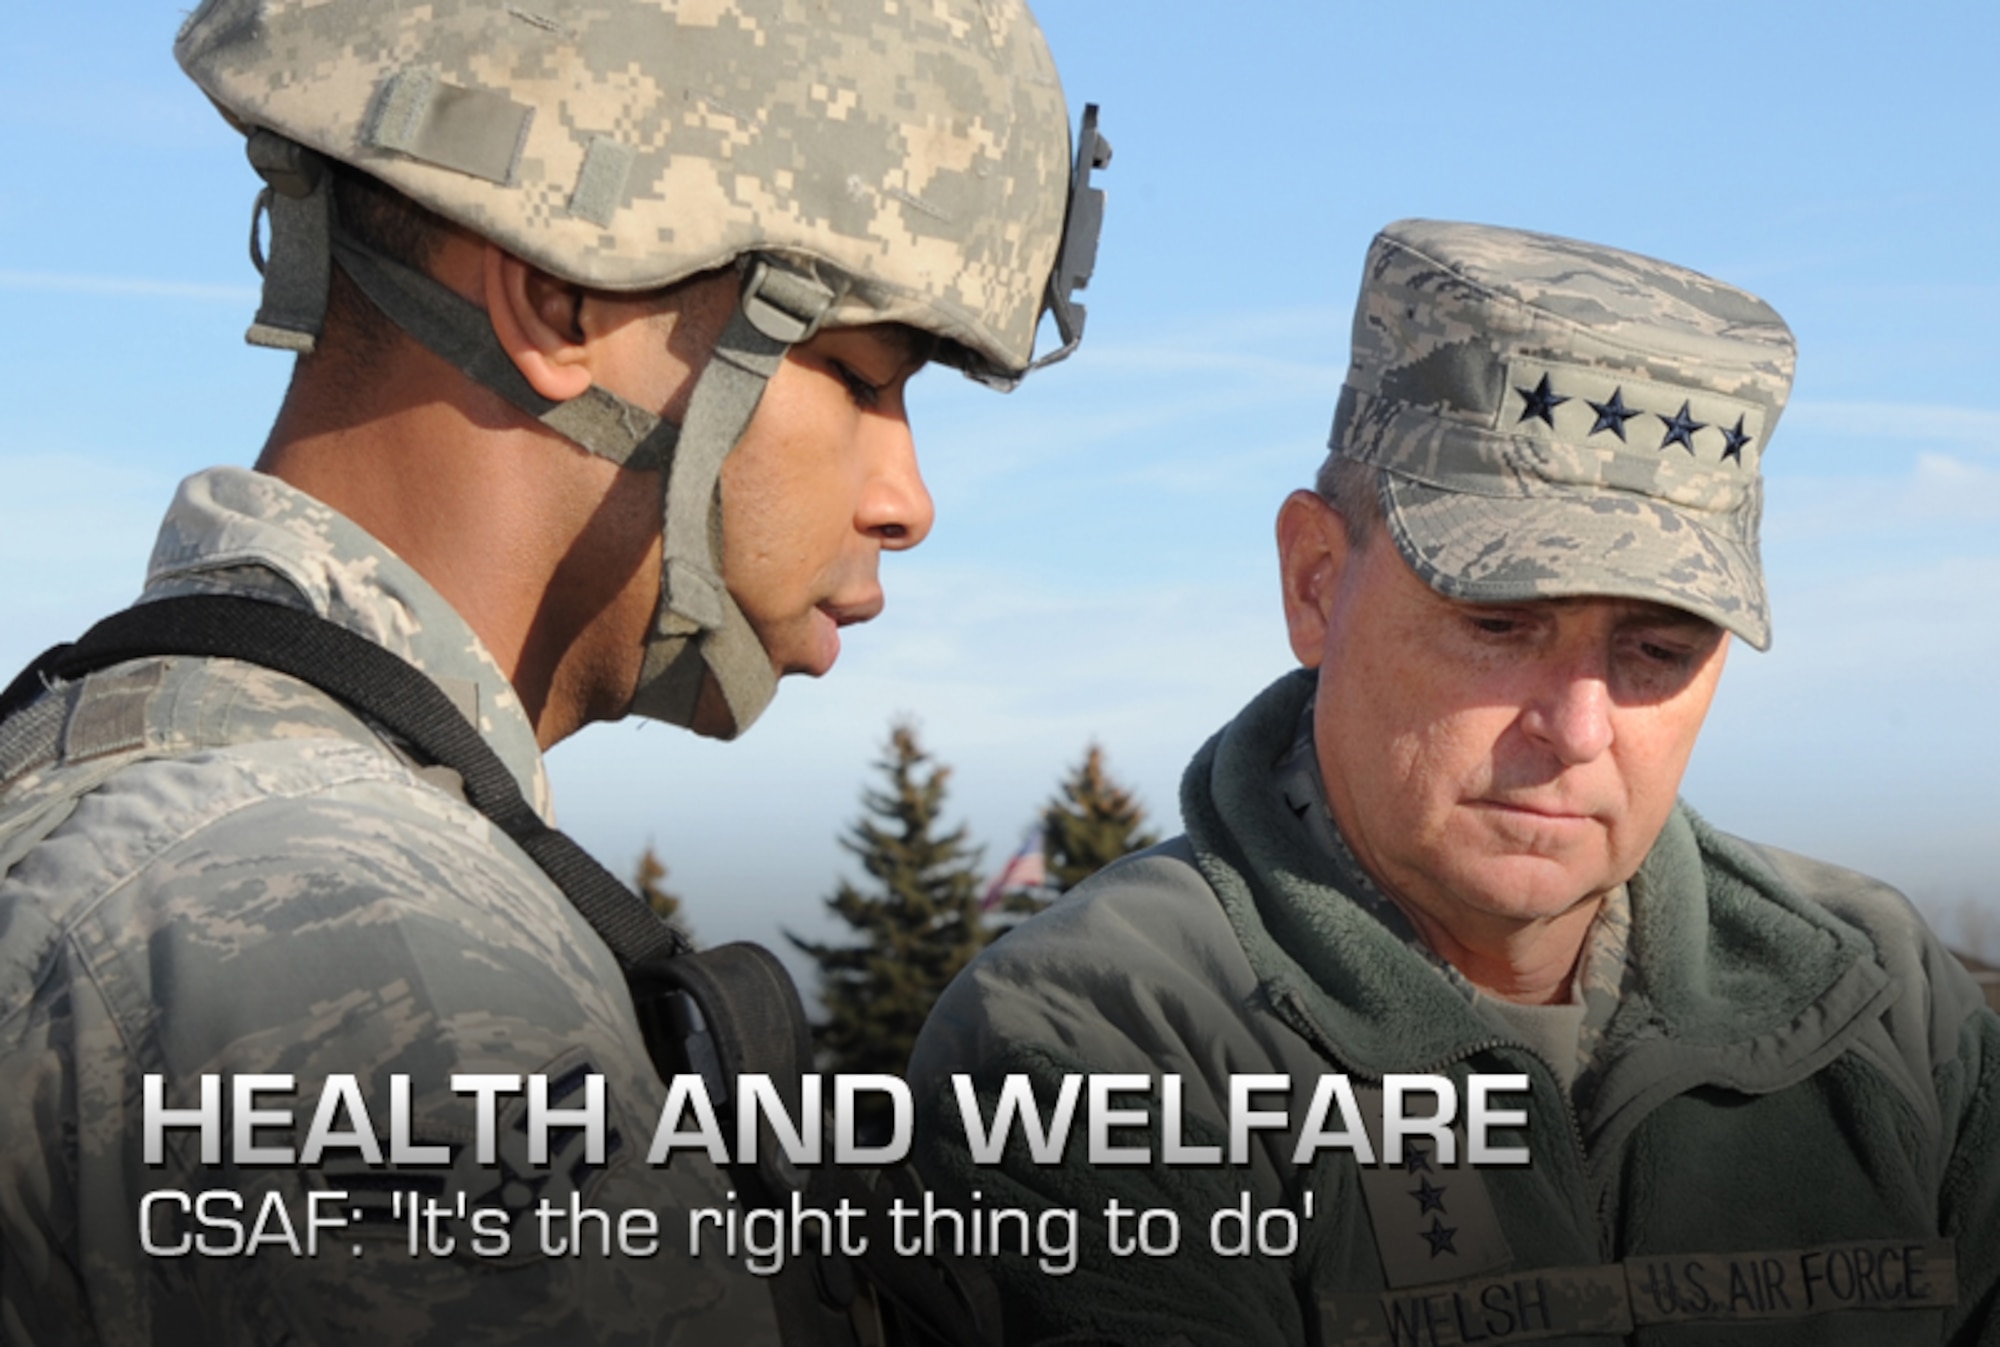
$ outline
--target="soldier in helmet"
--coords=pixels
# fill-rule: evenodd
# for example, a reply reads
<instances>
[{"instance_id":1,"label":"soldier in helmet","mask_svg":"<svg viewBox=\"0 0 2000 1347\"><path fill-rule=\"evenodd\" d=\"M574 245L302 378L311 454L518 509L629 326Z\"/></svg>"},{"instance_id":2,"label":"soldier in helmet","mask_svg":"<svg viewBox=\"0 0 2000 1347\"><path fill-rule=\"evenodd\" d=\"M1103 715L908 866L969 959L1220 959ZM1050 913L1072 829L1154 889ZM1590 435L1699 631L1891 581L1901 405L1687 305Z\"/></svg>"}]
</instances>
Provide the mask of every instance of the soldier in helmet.
<instances>
[{"instance_id":1,"label":"soldier in helmet","mask_svg":"<svg viewBox=\"0 0 2000 1347\"><path fill-rule=\"evenodd\" d=\"M954 1108L920 1124L920 1165L942 1192L1128 1213L1082 1245L1100 1257L1063 1280L1011 1263L1011 1339L1216 1344L1880 1344L2000 1342L2000 1020L1899 894L1865 877L1723 834L1676 795L1734 635L1762 650L1772 639L1759 553L1760 467L1791 385L1794 340L1776 313L1752 295L1678 267L1590 244L1490 227L1405 220L1373 241L1320 489L1285 500L1276 522L1284 612L1298 662L1198 752L1182 784L1187 835L1109 869L977 959L939 1001L911 1063L917 1098L952 1097L946 1074L971 1070L988 1103L1019 1072L1049 1101L1067 1073L1111 1072L1152 1090L1117 1102L1154 1126L1122 1133L1157 1163L1095 1169L1079 1135L1060 1165L1008 1149L1002 1175L978 1163ZM1132 1212L1176 1212L1179 1255L1144 1257Z\"/></svg>"},{"instance_id":2,"label":"soldier in helmet","mask_svg":"<svg viewBox=\"0 0 2000 1347\"><path fill-rule=\"evenodd\" d=\"M1039 28L1021 0L798 0L377 3L206 0L182 27L175 55L246 141L265 188L264 298L250 340L299 353L291 385L255 470L216 468L183 482L162 526L139 609L216 596L296 612L421 671L415 702L461 715L475 771L428 751L437 717L410 722L326 692L303 660L139 655L46 687L31 676L0 732L0 1123L0 1315L10 1341L767 1342L775 1332L768 1288L718 1251L688 1258L685 1212L734 1200L713 1166L644 1164L663 1089L628 995L626 948L668 944L654 929L613 936L568 900L591 863L552 843L541 752L589 722L636 714L731 738L756 719L783 674L826 672L846 626L879 612L878 557L922 542L933 521L903 407L909 378L929 361L1008 387L1030 368L1038 320L1052 310L1066 352L1079 334L1098 206L1087 172L1109 155L1086 125L1073 178L1066 103ZM657 1214L659 1249L649 1257L543 1256L535 1209ZM215 1215L271 1235L270 1194L296 1226L324 1193L344 1193L314 1254L267 1246L230 1258ZM571 1125L540 1148L523 1117L537 1077L549 1108L580 1110L603 1079L605 1136ZM289 1123L257 1129L228 1084L254 1075ZM233 1193L234 1205L145 1200L165 1190Z\"/></svg>"}]
</instances>

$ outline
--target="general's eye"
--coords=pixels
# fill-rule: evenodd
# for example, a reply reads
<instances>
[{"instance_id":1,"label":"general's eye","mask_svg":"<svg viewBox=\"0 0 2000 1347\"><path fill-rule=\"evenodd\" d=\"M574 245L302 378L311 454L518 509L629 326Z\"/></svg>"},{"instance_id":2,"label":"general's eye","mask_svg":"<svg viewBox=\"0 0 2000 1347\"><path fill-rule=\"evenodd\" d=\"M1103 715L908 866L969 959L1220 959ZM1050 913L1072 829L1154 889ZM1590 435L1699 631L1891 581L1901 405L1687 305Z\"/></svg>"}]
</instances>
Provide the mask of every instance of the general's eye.
<instances>
[{"instance_id":1,"label":"general's eye","mask_svg":"<svg viewBox=\"0 0 2000 1347\"><path fill-rule=\"evenodd\" d=\"M1662 642L1642 639L1636 642L1634 647L1639 655L1650 664L1664 669L1683 670L1691 666L1695 658L1695 651L1683 646Z\"/></svg>"},{"instance_id":2,"label":"general's eye","mask_svg":"<svg viewBox=\"0 0 2000 1347\"><path fill-rule=\"evenodd\" d=\"M1496 615L1492 616L1468 616L1467 621L1475 631L1488 636L1500 637L1512 635L1521 630L1523 625L1520 620L1512 617Z\"/></svg>"}]
</instances>

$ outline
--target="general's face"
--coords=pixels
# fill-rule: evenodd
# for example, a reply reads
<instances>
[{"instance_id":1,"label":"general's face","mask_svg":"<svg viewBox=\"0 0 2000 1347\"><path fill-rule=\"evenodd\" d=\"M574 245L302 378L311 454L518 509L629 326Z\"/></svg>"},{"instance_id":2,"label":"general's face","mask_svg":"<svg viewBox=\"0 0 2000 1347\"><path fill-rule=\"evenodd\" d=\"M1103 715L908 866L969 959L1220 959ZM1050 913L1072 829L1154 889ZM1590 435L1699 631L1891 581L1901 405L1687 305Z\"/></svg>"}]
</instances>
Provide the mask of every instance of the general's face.
<instances>
[{"instance_id":1,"label":"general's face","mask_svg":"<svg viewBox=\"0 0 2000 1347\"><path fill-rule=\"evenodd\" d=\"M794 348L771 381L747 432L722 468L724 579L779 673L823 674L832 667L840 648L839 627L876 616L885 602L877 574L880 553L913 547L927 535L933 520L933 505L921 478L905 407L906 384L924 362L917 342L906 328L880 325L826 330Z\"/></svg>"},{"instance_id":2,"label":"general's face","mask_svg":"<svg viewBox=\"0 0 2000 1347\"><path fill-rule=\"evenodd\" d=\"M1279 528L1291 639L1299 659L1319 672L1313 732L1333 814L1365 868L1399 898L1465 941L1557 916L1629 879L1663 828L1724 664L1726 641L1720 627L1655 602L1610 598L1559 599L1510 604L1472 604L1445 598L1419 579L1379 528L1360 549L1349 549L1340 520L1319 497L1301 491L1285 503Z\"/></svg>"}]
</instances>

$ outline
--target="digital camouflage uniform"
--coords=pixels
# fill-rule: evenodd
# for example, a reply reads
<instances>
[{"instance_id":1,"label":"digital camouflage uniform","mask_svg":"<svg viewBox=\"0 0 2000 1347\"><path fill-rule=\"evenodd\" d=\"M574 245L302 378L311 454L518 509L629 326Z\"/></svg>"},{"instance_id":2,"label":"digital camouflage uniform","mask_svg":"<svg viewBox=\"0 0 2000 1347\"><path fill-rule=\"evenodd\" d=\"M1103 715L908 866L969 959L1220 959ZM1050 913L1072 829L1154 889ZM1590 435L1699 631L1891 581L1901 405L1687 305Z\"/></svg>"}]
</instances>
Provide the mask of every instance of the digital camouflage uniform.
<instances>
[{"instance_id":1,"label":"digital camouflage uniform","mask_svg":"<svg viewBox=\"0 0 2000 1347\"><path fill-rule=\"evenodd\" d=\"M1357 862L1328 808L1311 727L1317 676L1302 670L1273 683L1198 753L1182 784L1186 836L1106 870L977 958L940 1001L918 1043L919 1166L948 1199L1082 1211L1084 1264L1069 1278L1004 1258L1013 1341L1430 1346L1553 1341L1650 1345L2000 1343L2000 1020L1900 894L1862 876L1727 837L1679 806L1633 876L1603 897L1562 1007L1513 1007L1484 994L1433 951ZM1437 592L1473 603L1603 595L1653 601L1702 616L1764 649L1772 636L1758 550L1762 456L1789 391L1794 345L1781 319L1756 297L1685 269L1586 243L1482 226L1408 220L1385 229L1370 248L1323 489L1339 496L1362 470L1401 560ZM1180 1074L1192 1144L1222 1138L1231 1075L1287 1075L1292 1132L1259 1133L1248 1164L1091 1168L1078 1144L1061 1165L1036 1164L1017 1141L997 1169L972 1163L946 1077L971 1072L989 1114L1007 1073L1027 1075L1046 1104L1066 1072ZM1364 1095L1388 1074L1441 1072L1465 1095L1469 1073L1524 1074L1528 1124L1499 1138L1530 1151L1527 1166L1451 1167L1420 1147L1398 1167L1363 1165L1337 1148L1297 1165L1294 1146L1316 1082L1345 1072ZM1283 1257L1210 1254L1209 1218L1245 1196L1301 1215L1302 1242ZM1102 1210L1112 1199L1182 1213L1181 1253L1161 1260L1107 1254Z\"/></svg>"},{"instance_id":2,"label":"digital camouflage uniform","mask_svg":"<svg viewBox=\"0 0 2000 1347\"><path fill-rule=\"evenodd\" d=\"M642 1161L663 1096L611 953L535 864L459 797L450 775L414 767L349 711L296 680L237 662L171 658L130 662L57 689L0 730L0 1080L0 1312L9 1340L40 1342L775 1342L766 1287L726 1260L684 1258L687 1207L723 1205L720 1175L692 1156L655 1170ZM466 623L407 565L344 517L271 477L220 468L184 482L163 526L143 598L199 593L243 594L307 609L379 643L418 666L452 696L544 814L548 792L532 728L506 678ZM194 1130L169 1131L165 1165L141 1163L141 1075L165 1073L168 1108L192 1107L200 1073L279 1072L297 1076L295 1146L329 1073L357 1075L378 1128L387 1129L390 1076L411 1078L416 1141L452 1146L453 1168L369 1173L338 1149L318 1171L204 1169ZM523 1213L538 1199L661 1212L663 1250L656 1258L411 1258L388 1204L394 1188L508 1208L517 1249L537 1239ZM159 1188L302 1191L347 1190L364 1220L305 1259L275 1248L241 1258L150 1258L140 1246L139 1199ZM545 1073L570 1083L585 1069L605 1075L614 1139L603 1167L584 1164L580 1133L559 1133L547 1167L527 1163L520 1095L502 1113L499 1169L472 1164L473 1100L447 1091L453 1072Z\"/></svg>"},{"instance_id":3,"label":"digital camouflage uniform","mask_svg":"<svg viewBox=\"0 0 2000 1347\"><path fill-rule=\"evenodd\" d=\"M660 1172L640 1162L662 1099L614 954L525 855L464 803L449 770L414 766L350 712L298 681L227 660L145 659L58 686L0 726L0 1071L16 1087L0 1105L0 1334L34 1342L764 1342L774 1337L766 1287L728 1264L685 1259L686 1208L721 1203L719 1175L682 1157ZM748 727L775 691L773 664L722 576L720 473L788 352L823 326L899 322L924 335L923 350L1003 388L1077 344L1102 199L1087 178L1110 157L1086 111L1073 162L1067 105L1041 30L1022 0L436 0L202 0L179 30L175 57L237 131L263 184L251 249L265 281L250 341L315 356L336 273L404 335L556 438L660 482L663 561L630 712L728 738ZM533 727L473 630L414 571L333 511L268 478L224 469L190 479L166 524L146 598L209 590L307 607L411 660L465 711L538 808L548 803ZM640 295L720 271L740 278L737 301L688 387L681 425L596 384L560 403L536 392L500 345L485 311L341 221L337 177L364 175L565 284ZM302 1128L328 1074L358 1074L379 1129L395 1075L413 1082L417 1140L455 1147L451 1173L203 1169L185 1131L157 1171L140 1163L141 1077L164 1075L167 1108L191 1107L199 1074L293 1073ZM149 1188L350 1191L363 1229L312 1259L149 1257L136 1224ZM514 1248L533 1242L519 1215L540 1198L659 1213L666 1252L651 1258L410 1258L393 1217L396 1190L514 1212ZM473 1099L446 1093L452 1073L551 1074L561 1108L586 1071L606 1076L616 1136L603 1166L585 1164L574 1143L539 1170L525 1158L519 1099L503 1119L499 1170L472 1163ZM1033 358L1045 312L1064 345Z\"/></svg>"}]
</instances>

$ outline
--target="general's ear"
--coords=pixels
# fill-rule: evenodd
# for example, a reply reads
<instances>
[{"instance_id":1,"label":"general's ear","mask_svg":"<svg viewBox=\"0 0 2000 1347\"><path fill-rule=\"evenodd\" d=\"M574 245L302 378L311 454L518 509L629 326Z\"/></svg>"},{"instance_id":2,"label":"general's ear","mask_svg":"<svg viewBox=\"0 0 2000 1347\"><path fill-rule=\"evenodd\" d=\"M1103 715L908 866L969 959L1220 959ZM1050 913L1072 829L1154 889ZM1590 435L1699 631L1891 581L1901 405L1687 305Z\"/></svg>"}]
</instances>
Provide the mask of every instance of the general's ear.
<instances>
[{"instance_id":1,"label":"general's ear","mask_svg":"<svg viewBox=\"0 0 2000 1347\"><path fill-rule=\"evenodd\" d=\"M485 305L496 337L523 377L541 395L557 402L570 400L588 389L593 379L579 316L583 293L579 287L553 277L489 242L485 247L483 279Z\"/></svg>"},{"instance_id":2,"label":"general's ear","mask_svg":"<svg viewBox=\"0 0 2000 1347\"><path fill-rule=\"evenodd\" d=\"M1345 523L1326 501L1310 490L1297 490L1285 500L1278 514L1276 528L1286 620L1291 648L1303 666L1316 669L1322 662L1333 602L1350 550Z\"/></svg>"}]
</instances>

